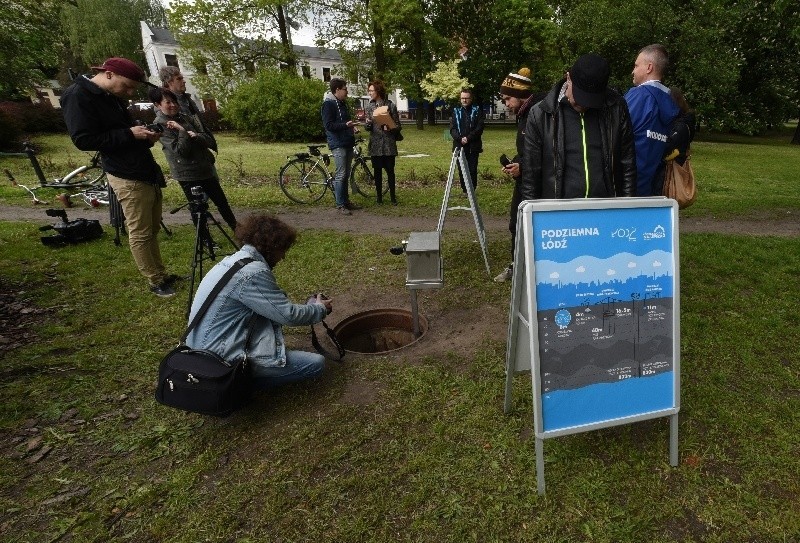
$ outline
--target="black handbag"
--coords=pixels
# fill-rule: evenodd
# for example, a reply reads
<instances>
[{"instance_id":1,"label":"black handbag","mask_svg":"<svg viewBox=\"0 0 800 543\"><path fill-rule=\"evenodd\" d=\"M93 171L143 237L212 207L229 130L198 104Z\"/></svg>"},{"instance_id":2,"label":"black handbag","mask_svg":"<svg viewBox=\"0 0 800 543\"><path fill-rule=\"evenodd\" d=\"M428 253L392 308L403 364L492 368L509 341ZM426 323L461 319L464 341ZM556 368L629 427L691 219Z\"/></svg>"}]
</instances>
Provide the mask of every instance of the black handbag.
<instances>
[{"instance_id":1,"label":"black handbag","mask_svg":"<svg viewBox=\"0 0 800 543\"><path fill-rule=\"evenodd\" d=\"M187 411L216 416L226 416L248 402L251 390L251 370L246 358L230 363L215 353L205 350L194 350L185 345L186 338L193 328L197 325L225 284L243 267L255 259L243 258L235 263L217 283L187 328L179 345L164 357L159 368L158 384L155 393L156 400L161 404Z\"/></svg>"}]
</instances>

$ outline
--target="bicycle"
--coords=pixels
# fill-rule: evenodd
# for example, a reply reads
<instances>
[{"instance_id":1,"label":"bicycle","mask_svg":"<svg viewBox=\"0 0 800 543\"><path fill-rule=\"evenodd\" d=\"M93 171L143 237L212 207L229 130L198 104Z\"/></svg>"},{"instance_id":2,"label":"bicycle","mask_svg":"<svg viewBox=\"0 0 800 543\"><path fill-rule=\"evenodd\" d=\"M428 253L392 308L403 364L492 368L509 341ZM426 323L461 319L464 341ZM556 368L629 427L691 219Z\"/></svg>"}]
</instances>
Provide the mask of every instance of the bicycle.
<instances>
[{"instance_id":1,"label":"bicycle","mask_svg":"<svg viewBox=\"0 0 800 543\"><path fill-rule=\"evenodd\" d=\"M87 204L93 207L110 204L106 180L106 174L100 165L100 153L96 151L90 159L89 164L76 168L62 177L48 181L44 174L32 144L26 141L23 145L23 153L1 153L5 156L26 156L30 161L39 182L38 186L32 188L18 183L10 171L4 170L13 186L18 186L30 193L34 203L45 203L38 199L35 191L45 187L65 191L57 197L66 207L71 207L71 197L80 196Z\"/></svg>"},{"instance_id":2,"label":"bicycle","mask_svg":"<svg viewBox=\"0 0 800 543\"><path fill-rule=\"evenodd\" d=\"M279 186L286 196L292 201L303 204L310 204L318 201L324 196L328 189L334 191L333 181L334 177L329 168L332 156L319 150L326 145L308 145L309 153L297 153L288 157L289 161L281 168L279 175ZM354 150L354 157L350 180L353 191L367 197L373 196L365 192L366 187L374 186L374 177L365 158L362 153L360 144L365 140L359 137L356 141L357 146Z\"/></svg>"}]
</instances>

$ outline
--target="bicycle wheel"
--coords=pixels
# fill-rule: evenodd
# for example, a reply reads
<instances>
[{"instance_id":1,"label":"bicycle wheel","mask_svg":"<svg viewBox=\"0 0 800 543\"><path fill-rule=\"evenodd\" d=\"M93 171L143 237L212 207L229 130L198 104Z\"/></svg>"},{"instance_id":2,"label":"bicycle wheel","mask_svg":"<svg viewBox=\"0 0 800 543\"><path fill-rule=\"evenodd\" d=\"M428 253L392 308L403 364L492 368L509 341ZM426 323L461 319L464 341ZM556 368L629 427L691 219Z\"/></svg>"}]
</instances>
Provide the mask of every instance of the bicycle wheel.
<instances>
[{"instance_id":1,"label":"bicycle wheel","mask_svg":"<svg viewBox=\"0 0 800 543\"><path fill-rule=\"evenodd\" d=\"M293 159L280 170L279 179L279 186L289 199L295 202L303 204L316 202L322 198L327 190L327 176L325 171L313 160L307 158L303 159Z\"/></svg>"},{"instance_id":2,"label":"bicycle wheel","mask_svg":"<svg viewBox=\"0 0 800 543\"><path fill-rule=\"evenodd\" d=\"M81 187L86 187L86 188L99 186L105 184L106 172L102 170L99 166L93 166L79 172L71 173L64 177L60 183L54 183L54 188Z\"/></svg>"},{"instance_id":3,"label":"bicycle wheel","mask_svg":"<svg viewBox=\"0 0 800 543\"><path fill-rule=\"evenodd\" d=\"M376 197L375 188L375 179L364 157L355 158L352 168L350 181L353 190L363 196L368 198L372 198ZM382 194L385 195L388 191L388 184L384 184Z\"/></svg>"}]
</instances>

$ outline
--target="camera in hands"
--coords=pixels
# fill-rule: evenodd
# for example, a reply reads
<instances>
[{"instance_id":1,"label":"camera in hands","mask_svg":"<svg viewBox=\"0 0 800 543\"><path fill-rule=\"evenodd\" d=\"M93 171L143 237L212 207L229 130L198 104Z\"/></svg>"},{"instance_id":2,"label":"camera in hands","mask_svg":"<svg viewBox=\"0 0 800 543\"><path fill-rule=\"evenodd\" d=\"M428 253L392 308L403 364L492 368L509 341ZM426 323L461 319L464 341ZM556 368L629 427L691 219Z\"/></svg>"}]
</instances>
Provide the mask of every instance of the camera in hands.
<instances>
[{"instance_id":1,"label":"camera in hands","mask_svg":"<svg viewBox=\"0 0 800 543\"><path fill-rule=\"evenodd\" d=\"M317 293L310 295L306 301L306 304L315 304L317 301L317 297L319 296L321 300L330 300L330 298L323 293ZM332 309L326 309L328 315L331 313Z\"/></svg>"},{"instance_id":2,"label":"camera in hands","mask_svg":"<svg viewBox=\"0 0 800 543\"><path fill-rule=\"evenodd\" d=\"M156 133L163 133L164 131L164 126L158 123L151 123L153 124L148 124L144 125L146 129Z\"/></svg>"}]
</instances>

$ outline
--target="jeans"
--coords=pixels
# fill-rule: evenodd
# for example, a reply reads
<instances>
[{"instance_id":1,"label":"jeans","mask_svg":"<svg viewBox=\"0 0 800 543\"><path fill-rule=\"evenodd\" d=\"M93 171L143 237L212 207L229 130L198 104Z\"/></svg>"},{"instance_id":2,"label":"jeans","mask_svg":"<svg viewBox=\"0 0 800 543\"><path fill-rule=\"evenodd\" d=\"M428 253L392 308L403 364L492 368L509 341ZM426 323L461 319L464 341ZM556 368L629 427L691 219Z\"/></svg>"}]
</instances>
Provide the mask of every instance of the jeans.
<instances>
[{"instance_id":1,"label":"jeans","mask_svg":"<svg viewBox=\"0 0 800 543\"><path fill-rule=\"evenodd\" d=\"M337 207L345 206L349 203L348 186L351 170L353 155L353 148L340 148L332 149L332 153L335 163L334 186L334 194Z\"/></svg>"},{"instance_id":2,"label":"jeans","mask_svg":"<svg viewBox=\"0 0 800 543\"><path fill-rule=\"evenodd\" d=\"M152 287L161 284L167 276L162 260L157 237L162 217L162 193L160 187L135 180L128 180L108 174L108 181L115 193L124 213L127 225L129 244L132 255L141 274L147 279Z\"/></svg>"},{"instance_id":3,"label":"jeans","mask_svg":"<svg viewBox=\"0 0 800 543\"><path fill-rule=\"evenodd\" d=\"M289 383L301 381L319 376L324 370L324 357L320 354L302 351L292 351L286 350L286 365L282 367L266 367L253 364L253 385L255 390L263 390L278 387Z\"/></svg>"}]
</instances>

